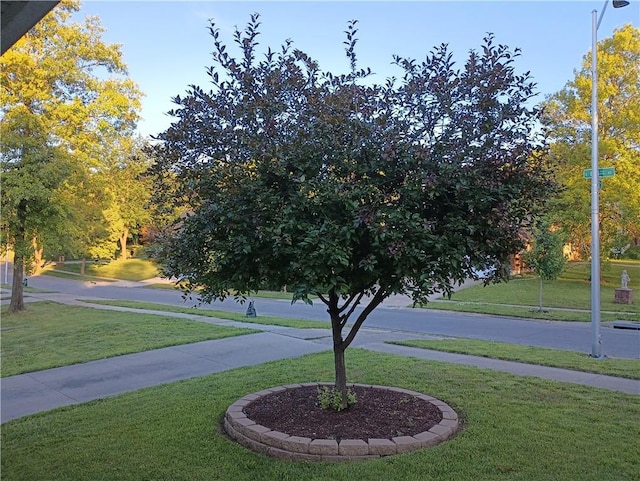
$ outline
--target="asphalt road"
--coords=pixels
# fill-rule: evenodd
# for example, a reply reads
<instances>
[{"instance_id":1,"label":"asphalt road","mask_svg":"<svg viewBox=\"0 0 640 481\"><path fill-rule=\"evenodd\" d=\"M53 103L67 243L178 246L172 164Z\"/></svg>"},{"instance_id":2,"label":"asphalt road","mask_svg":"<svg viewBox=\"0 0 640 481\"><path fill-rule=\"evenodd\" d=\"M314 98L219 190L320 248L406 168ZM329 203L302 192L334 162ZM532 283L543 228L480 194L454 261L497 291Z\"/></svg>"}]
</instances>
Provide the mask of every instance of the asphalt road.
<instances>
[{"instance_id":1,"label":"asphalt road","mask_svg":"<svg viewBox=\"0 0 640 481\"><path fill-rule=\"evenodd\" d=\"M565 349L587 353L591 352L592 335L590 323L542 321L443 311L380 306L365 321L366 327L397 331L412 332L432 335L490 340L535 346ZM83 282L46 276L29 277L29 286L85 298L104 299L123 299L177 305L193 306L197 303L193 301L185 302L180 292L167 289L156 289L140 287L120 287L102 283ZM601 330L602 354L611 357L640 359L640 330L614 329L609 323L603 323ZM319 301L310 306L299 302L293 305L290 301L255 298L255 305L258 315L287 317L329 321L324 305ZM244 313L247 307L229 299L225 301L200 306L201 309L213 309Z\"/></svg>"}]
</instances>

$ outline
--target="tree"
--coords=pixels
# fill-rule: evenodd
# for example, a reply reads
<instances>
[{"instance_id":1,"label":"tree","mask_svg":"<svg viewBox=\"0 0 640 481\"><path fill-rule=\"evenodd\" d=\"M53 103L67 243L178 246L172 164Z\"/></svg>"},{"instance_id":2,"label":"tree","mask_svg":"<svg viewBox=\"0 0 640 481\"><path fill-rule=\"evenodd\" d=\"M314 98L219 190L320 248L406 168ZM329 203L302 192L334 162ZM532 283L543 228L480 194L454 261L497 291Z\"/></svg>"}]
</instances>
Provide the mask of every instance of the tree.
<instances>
[{"instance_id":1,"label":"tree","mask_svg":"<svg viewBox=\"0 0 640 481\"><path fill-rule=\"evenodd\" d=\"M150 219L148 204L151 196L150 189L150 179L146 174L149 167L149 162L144 151L144 143L140 140L122 139L119 143L113 146L108 155L108 163L100 173L100 178L104 187L107 198L107 205L103 215L107 220L111 239L117 242L120 247L120 259L127 259L127 242L130 234L135 233Z\"/></svg>"},{"instance_id":2,"label":"tree","mask_svg":"<svg viewBox=\"0 0 640 481\"><path fill-rule=\"evenodd\" d=\"M8 311L12 313L25 309L23 297L23 275L32 269L27 260L33 257L35 241L40 232L52 231L57 223L64 220L66 213L65 208L55 201L59 187L72 167L68 157L62 149L50 145L35 118L18 117L19 121L14 121L16 117L4 118L0 126L2 137L2 156L0 166L3 178L1 199L3 244L11 244L14 252L12 295Z\"/></svg>"},{"instance_id":3,"label":"tree","mask_svg":"<svg viewBox=\"0 0 640 481\"><path fill-rule=\"evenodd\" d=\"M600 222L602 247L607 254L614 247L620 248L633 239L640 243L640 154L640 41L640 29L628 24L614 31L613 37L601 40L598 45L598 61L599 163L601 167L615 166L616 176L603 179L599 197ZM561 91L549 97L543 104L545 114L543 118L552 140L551 151L559 182L565 187L559 196L552 202L553 221L567 232L569 242L584 254L589 253L590 237L590 182L582 177L584 169L590 168L591 116L591 53L583 58L582 67Z\"/></svg>"},{"instance_id":4,"label":"tree","mask_svg":"<svg viewBox=\"0 0 640 481\"><path fill-rule=\"evenodd\" d=\"M542 306L543 280L554 280L560 275L566 264L566 258L563 252L564 240L561 232L557 230L552 229L545 220L541 220L534 231L535 233L531 250L527 251L523 254L523 260L539 277L539 312L543 310Z\"/></svg>"},{"instance_id":5,"label":"tree","mask_svg":"<svg viewBox=\"0 0 640 481\"><path fill-rule=\"evenodd\" d=\"M481 53L471 52L463 70L457 70L445 44L433 50L422 63L398 57L393 59L403 72L403 81L388 80L385 85L367 84L370 69L356 69L356 21L348 23L346 53L352 70L343 76L321 71L315 61L288 42L277 52L268 49L263 60L257 61L258 15L253 15L244 32L234 32L243 57L235 60L227 51L213 22L214 65L208 70L214 87L209 93L193 85L184 97L175 97L177 120L161 135L156 170L177 175L177 199L188 199L188 211L164 243L161 257L165 276L181 279L186 296L197 289L203 303L233 295L240 298L268 283L291 288L294 300L306 301L314 293L327 307L332 329L336 384L345 407L347 402L345 351L370 313L393 293L408 293L416 302L426 302L428 294L441 290L450 293L454 285L471 276L474 268L505 265L507 257L522 248L521 229L553 186L546 175L542 140L533 133L538 111L525 105L534 94L529 74L516 75L512 64L518 54L486 37ZM505 279L507 270L498 268L494 279Z\"/></svg>"},{"instance_id":6,"label":"tree","mask_svg":"<svg viewBox=\"0 0 640 481\"><path fill-rule=\"evenodd\" d=\"M151 196L149 204L151 217L149 223L142 228L140 232L141 243L145 244L146 250L151 256L155 256L160 248L159 244L165 236L173 231L175 220L187 216L189 199L184 194L184 189L180 188L176 171L161 169L166 162L165 156L166 152L162 144L156 144L145 147L145 153L150 160L151 165L146 174L153 185L161 185L162 189L155 189Z\"/></svg>"},{"instance_id":7,"label":"tree","mask_svg":"<svg viewBox=\"0 0 640 481\"><path fill-rule=\"evenodd\" d=\"M114 241L110 236L109 223L105 214L108 204L108 199L103 180L98 172L83 171L67 182L63 203L70 206L73 213L71 221L66 223L62 241L57 251L53 251L49 245L49 254L58 259L68 256L81 259L80 275L85 275L86 258L96 258L101 259L112 258L114 254Z\"/></svg>"},{"instance_id":8,"label":"tree","mask_svg":"<svg viewBox=\"0 0 640 481\"><path fill-rule=\"evenodd\" d=\"M74 181L99 170L104 156L103 147L114 139L131 136L138 117L140 92L127 76L119 45L107 45L100 40L102 29L97 18L88 18L83 25L69 22L72 13L79 10L79 2L70 0L62 2L0 58L1 74L0 104L2 111L0 126L3 141L1 147L3 234L14 248L15 255L11 311L24 309L21 290L23 269L44 246L59 252L76 226L79 202L73 202Z\"/></svg>"}]
</instances>

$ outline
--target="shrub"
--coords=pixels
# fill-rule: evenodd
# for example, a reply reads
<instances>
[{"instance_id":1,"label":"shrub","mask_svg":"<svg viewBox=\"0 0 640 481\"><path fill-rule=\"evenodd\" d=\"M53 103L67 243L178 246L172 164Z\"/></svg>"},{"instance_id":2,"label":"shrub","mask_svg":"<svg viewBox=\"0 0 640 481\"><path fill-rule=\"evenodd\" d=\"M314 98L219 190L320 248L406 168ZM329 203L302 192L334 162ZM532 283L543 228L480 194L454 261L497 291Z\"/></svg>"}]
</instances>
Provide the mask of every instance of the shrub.
<instances>
[{"instance_id":1,"label":"shrub","mask_svg":"<svg viewBox=\"0 0 640 481\"><path fill-rule=\"evenodd\" d=\"M332 409L336 411L340 411L343 409L342 404L342 396L340 391L333 386L322 386L318 388L318 401L322 409L326 410L328 409ZM347 399L348 407L357 403L356 394L351 389L347 389Z\"/></svg>"}]
</instances>

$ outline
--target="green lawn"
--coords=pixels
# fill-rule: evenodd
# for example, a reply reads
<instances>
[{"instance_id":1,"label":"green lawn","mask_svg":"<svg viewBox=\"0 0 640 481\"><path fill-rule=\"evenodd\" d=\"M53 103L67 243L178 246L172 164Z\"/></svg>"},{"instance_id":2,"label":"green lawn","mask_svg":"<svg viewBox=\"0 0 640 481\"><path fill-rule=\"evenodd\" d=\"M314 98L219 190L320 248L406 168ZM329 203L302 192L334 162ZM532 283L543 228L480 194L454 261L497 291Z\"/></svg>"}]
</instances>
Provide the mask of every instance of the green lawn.
<instances>
[{"instance_id":1,"label":"green lawn","mask_svg":"<svg viewBox=\"0 0 640 481\"><path fill-rule=\"evenodd\" d=\"M543 308L578 309L584 312L571 312L545 309L549 312L537 312L539 279L530 275L513 279L508 282L486 286L476 285L454 293L450 301L438 301L427 304L426 308L474 312L510 316L557 320L589 321L591 296L589 279L590 267L588 263L574 262L569 264L559 279L543 283ZM609 321L624 319L629 320L640 320L640 302L636 297L634 305L614 304L614 291L620 284L621 270L626 269L631 278L630 287L640 291L640 261L611 261L602 265L601 302L602 320ZM511 307L515 306L531 306L529 307Z\"/></svg>"},{"instance_id":2,"label":"green lawn","mask_svg":"<svg viewBox=\"0 0 640 481\"><path fill-rule=\"evenodd\" d=\"M527 346L498 342L468 339L458 339L393 341L389 343L406 346L492 358L575 370L634 379L640 379L640 359L615 359L609 358L600 360L591 358L584 354L573 351Z\"/></svg>"},{"instance_id":3,"label":"green lawn","mask_svg":"<svg viewBox=\"0 0 640 481\"><path fill-rule=\"evenodd\" d=\"M29 303L28 310L17 314L6 315L6 307L2 309L2 377L120 355L175 345L245 334L257 331L209 324L164 316L102 310L57 304L52 302Z\"/></svg>"},{"instance_id":4,"label":"green lawn","mask_svg":"<svg viewBox=\"0 0 640 481\"><path fill-rule=\"evenodd\" d=\"M51 268L43 270L40 274L58 278L69 279L80 281L86 281L115 282L117 279L110 279L106 278L87 275L82 275L70 272L63 271Z\"/></svg>"},{"instance_id":5,"label":"green lawn","mask_svg":"<svg viewBox=\"0 0 640 481\"><path fill-rule=\"evenodd\" d=\"M2 427L2 479L8 481L146 480L321 481L423 481L434 480L469 481L636 481L640 470L640 397L597 389L467 367L350 349L347 354L349 380L356 382L399 386L433 395L459 411L465 428L453 439L435 447L405 455L351 463L321 463L284 461L253 453L228 439L221 431L220 422L228 405L246 394L284 383L331 380L333 376L332 354L328 352L241 369L147 389L77 406L67 407L9 422Z\"/></svg>"},{"instance_id":6,"label":"green lawn","mask_svg":"<svg viewBox=\"0 0 640 481\"><path fill-rule=\"evenodd\" d=\"M201 309L171 305L127 300L83 300L83 302L105 305L109 305L132 308L168 312L194 314L203 316L257 324L272 325L295 328L314 328L329 329L331 325L327 322L266 316L261 316L258 311L258 317L254 318L250 318L243 314L217 310Z\"/></svg>"},{"instance_id":7,"label":"green lawn","mask_svg":"<svg viewBox=\"0 0 640 481\"><path fill-rule=\"evenodd\" d=\"M157 265L153 260L145 259L114 260L107 263L100 262L95 263L87 261L85 274L90 277L99 277L133 281L139 281L153 278L159 276L159 270ZM81 263L68 262L63 265L56 265L44 271L45 274L53 273L55 275L56 271L65 271L80 274Z\"/></svg>"},{"instance_id":8,"label":"green lawn","mask_svg":"<svg viewBox=\"0 0 640 481\"><path fill-rule=\"evenodd\" d=\"M537 308L529 307L518 307L480 302L433 301L421 308L487 314L499 316L558 321L570 321L589 322L591 318L589 311L574 311L549 308L545 308L540 312ZM617 313L601 312L601 320L604 322L610 322L620 320L640 321L640 313L627 312Z\"/></svg>"}]
</instances>

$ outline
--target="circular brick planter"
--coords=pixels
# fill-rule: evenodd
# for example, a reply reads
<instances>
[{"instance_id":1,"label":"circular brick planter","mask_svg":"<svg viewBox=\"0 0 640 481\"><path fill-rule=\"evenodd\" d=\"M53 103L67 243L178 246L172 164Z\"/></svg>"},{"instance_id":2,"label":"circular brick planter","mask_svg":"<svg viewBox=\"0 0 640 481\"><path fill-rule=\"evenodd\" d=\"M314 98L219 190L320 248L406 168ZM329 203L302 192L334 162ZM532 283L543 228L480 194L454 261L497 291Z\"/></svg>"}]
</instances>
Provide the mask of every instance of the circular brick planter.
<instances>
[{"instance_id":1,"label":"circular brick planter","mask_svg":"<svg viewBox=\"0 0 640 481\"><path fill-rule=\"evenodd\" d=\"M402 436L389 439L344 439L339 442L331 439L314 439L289 435L285 433L271 430L250 420L244 412L245 407L261 397L287 389L294 389L307 386L333 385L329 383L306 383L274 387L244 397L234 403L227 409L224 420L224 428L229 436L246 447L260 453L284 459L316 461L334 461L377 458L383 456L407 453L438 444L453 436L457 431L459 426L457 414L449 405L435 398L416 392L400 388L383 386L354 384L355 386L372 387L378 389L385 389L411 395L428 402L437 407L442 413L442 421L427 431L411 436Z\"/></svg>"}]
</instances>

